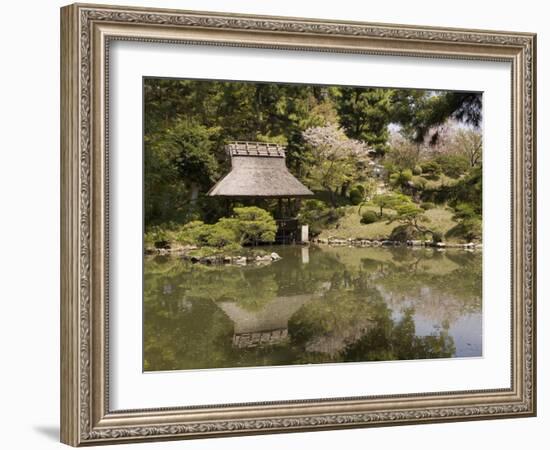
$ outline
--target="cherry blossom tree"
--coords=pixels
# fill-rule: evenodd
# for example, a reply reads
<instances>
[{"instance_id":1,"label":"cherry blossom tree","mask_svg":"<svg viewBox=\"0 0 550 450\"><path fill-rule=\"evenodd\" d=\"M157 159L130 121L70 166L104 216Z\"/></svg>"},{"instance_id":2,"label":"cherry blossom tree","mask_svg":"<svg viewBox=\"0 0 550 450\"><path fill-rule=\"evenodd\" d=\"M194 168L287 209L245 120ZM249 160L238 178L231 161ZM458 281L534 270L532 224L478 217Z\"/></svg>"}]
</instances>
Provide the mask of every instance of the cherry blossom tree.
<instances>
[{"instance_id":1,"label":"cherry blossom tree","mask_svg":"<svg viewBox=\"0 0 550 450\"><path fill-rule=\"evenodd\" d=\"M303 139L311 149L314 161L308 177L313 184L325 189L330 193L331 202L335 206L335 192L344 185L349 185L358 175L358 171L369 161L369 146L362 141L348 138L343 130L333 123L326 126L308 128L302 133Z\"/></svg>"}]
</instances>

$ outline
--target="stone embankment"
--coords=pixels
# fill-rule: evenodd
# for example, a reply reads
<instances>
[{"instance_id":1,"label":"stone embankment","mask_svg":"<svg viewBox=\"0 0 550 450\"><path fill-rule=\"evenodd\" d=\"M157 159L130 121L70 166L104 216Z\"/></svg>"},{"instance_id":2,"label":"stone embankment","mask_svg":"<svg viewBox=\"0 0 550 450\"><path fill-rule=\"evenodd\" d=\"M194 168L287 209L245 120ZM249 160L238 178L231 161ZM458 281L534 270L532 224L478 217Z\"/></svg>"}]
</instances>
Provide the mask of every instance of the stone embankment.
<instances>
[{"instance_id":1,"label":"stone embankment","mask_svg":"<svg viewBox=\"0 0 550 450\"><path fill-rule=\"evenodd\" d=\"M243 266L249 264L268 264L283 258L275 252L261 255L256 254L246 255L222 255L198 256L192 253L194 250L198 250L198 247L192 246L188 246L182 247L152 249L146 249L146 255L173 256L177 256L185 260L195 263L199 263L209 265L213 265L230 264Z\"/></svg>"},{"instance_id":2,"label":"stone embankment","mask_svg":"<svg viewBox=\"0 0 550 450\"><path fill-rule=\"evenodd\" d=\"M482 249L482 244L473 242L465 243L435 242L427 240L409 240L404 242L400 241L362 239L358 238L354 239L350 238L344 239L334 237L330 237L327 239L315 239L311 242L322 245L339 246L366 247L399 247L403 246L416 247L428 247L441 249L450 248L475 249Z\"/></svg>"}]
</instances>

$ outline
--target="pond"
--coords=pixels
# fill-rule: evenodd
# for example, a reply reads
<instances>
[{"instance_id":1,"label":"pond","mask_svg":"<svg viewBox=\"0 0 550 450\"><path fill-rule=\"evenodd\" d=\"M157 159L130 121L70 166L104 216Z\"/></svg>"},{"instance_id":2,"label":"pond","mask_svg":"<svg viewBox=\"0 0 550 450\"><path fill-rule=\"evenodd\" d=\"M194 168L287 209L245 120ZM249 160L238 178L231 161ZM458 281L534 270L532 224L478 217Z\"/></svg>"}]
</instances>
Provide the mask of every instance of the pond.
<instances>
[{"instance_id":1,"label":"pond","mask_svg":"<svg viewBox=\"0 0 550 450\"><path fill-rule=\"evenodd\" d=\"M189 262L173 256L146 257L144 264L144 370L148 371L352 362L358 362L482 356L482 255L481 251L450 250L441 251L427 248L379 248L277 246L263 250L278 252L282 260L261 264L208 266Z\"/></svg>"}]
</instances>

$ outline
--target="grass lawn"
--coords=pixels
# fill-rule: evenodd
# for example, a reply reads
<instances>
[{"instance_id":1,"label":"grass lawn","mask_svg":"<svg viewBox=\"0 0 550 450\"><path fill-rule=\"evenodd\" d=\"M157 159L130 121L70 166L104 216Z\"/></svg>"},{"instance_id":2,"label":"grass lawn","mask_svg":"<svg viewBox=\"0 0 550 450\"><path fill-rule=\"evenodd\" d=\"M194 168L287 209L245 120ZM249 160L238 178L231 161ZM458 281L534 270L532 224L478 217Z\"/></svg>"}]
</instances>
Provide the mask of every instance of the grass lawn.
<instances>
[{"instance_id":1,"label":"grass lawn","mask_svg":"<svg viewBox=\"0 0 550 450\"><path fill-rule=\"evenodd\" d=\"M396 222L389 224L384 220L370 224L360 224L359 206L348 206L346 209L346 214L332 227L323 231L319 237L325 239L331 237L344 239L353 238L367 239L374 240L387 239L393 229L400 224ZM456 225L456 222L452 219L453 213L441 207L438 207L427 211L425 213L429 220L425 225L434 231L439 231L444 235L448 230ZM379 208L372 206L362 206L361 212L369 210L379 213ZM394 212L391 210L384 210L385 214L390 215Z\"/></svg>"}]
</instances>

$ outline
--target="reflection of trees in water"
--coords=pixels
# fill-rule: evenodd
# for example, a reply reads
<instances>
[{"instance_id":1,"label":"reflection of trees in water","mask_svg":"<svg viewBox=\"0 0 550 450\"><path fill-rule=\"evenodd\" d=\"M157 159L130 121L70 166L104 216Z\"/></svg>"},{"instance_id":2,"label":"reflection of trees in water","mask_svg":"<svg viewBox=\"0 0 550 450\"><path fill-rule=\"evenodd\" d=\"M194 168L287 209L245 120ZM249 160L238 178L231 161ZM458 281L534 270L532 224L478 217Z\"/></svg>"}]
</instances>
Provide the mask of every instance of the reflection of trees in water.
<instances>
[{"instance_id":1,"label":"reflection of trees in water","mask_svg":"<svg viewBox=\"0 0 550 450\"><path fill-rule=\"evenodd\" d=\"M369 329L361 338L347 346L343 352L342 361L377 361L421 359L451 357L455 352L454 340L448 333L448 327L443 329L428 336L417 336L415 332L414 315L414 309L407 309L399 321L383 318L379 326Z\"/></svg>"},{"instance_id":2,"label":"reflection of trees in water","mask_svg":"<svg viewBox=\"0 0 550 450\"><path fill-rule=\"evenodd\" d=\"M391 308L397 311L412 307L419 315L440 323L448 322L452 323L465 314L481 313L482 270L481 265L481 254L455 253L448 252L444 254L437 252L420 257L408 258L384 264L384 276L377 277L375 283Z\"/></svg>"},{"instance_id":3,"label":"reflection of trees in water","mask_svg":"<svg viewBox=\"0 0 550 450\"><path fill-rule=\"evenodd\" d=\"M377 288L356 290L351 289L343 294L339 291L329 291L323 298L310 302L302 307L292 318L289 323L289 330L294 344L302 347L304 352L300 362L320 362L322 358L320 354L324 354L328 357L324 362L379 361L450 357L455 353L454 340L448 335L448 326L429 336L417 337L413 318L415 309L408 308L400 320L393 320L391 311ZM363 282L359 276L357 283Z\"/></svg>"},{"instance_id":4,"label":"reflection of trees in water","mask_svg":"<svg viewBox=\"0 0 550 450\"><path fill-rule=\"evenodd\" d=\"M448 331L449 323L467 312L479 312L481 308L481 256L469 254L442 254L437 252L381 249L342 249L327 251L311 247L309 264L301 264L300 249L288 247L280 262L261 267L207 266L193 265L174 258L146 259L144 285L145 324L144 330L145 370L156 370L355 361L372 361L448 357L454 354L454 343ZM254 323L256 315L267 324L266 315L280 315L280 320L273 319L282 330L281 320L287 323L289 338L271 345L242 348L232 345L238 325L222 310L222 304L243 312L251 329L261 333L262 322ZM414 313L435 319L442 326L430 336L416 336ZM303 296L298 310L294 309L289 316L280 311L283 303L274 308L280 298ZM398 320L392 310L402 312Z\"/></svg>"}]
</instances>

